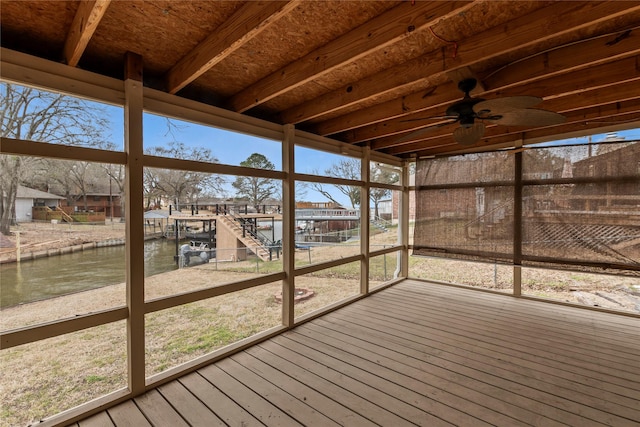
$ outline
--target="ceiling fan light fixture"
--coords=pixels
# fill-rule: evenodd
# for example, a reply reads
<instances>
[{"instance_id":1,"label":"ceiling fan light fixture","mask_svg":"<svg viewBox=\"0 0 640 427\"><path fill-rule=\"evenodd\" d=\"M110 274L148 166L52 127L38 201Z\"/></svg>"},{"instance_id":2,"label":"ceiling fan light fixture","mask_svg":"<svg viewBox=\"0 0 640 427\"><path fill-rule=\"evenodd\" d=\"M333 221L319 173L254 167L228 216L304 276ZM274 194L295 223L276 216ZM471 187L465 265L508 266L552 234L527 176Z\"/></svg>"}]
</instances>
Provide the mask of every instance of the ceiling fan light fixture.
<instances>
[{"instance_id":1,"label":"ceiling fan light fixture","mask_svg":"<svg viewBox=\"0 0 640 427\"><path fill-rule=\"evenodd\" d=\"M459 127L453 132L453 136L456 142L462 145L474 145L477 141L483 137L485 130L485 125L480 122L467 126L463 126Z\"/></svg>"}]
</instances>

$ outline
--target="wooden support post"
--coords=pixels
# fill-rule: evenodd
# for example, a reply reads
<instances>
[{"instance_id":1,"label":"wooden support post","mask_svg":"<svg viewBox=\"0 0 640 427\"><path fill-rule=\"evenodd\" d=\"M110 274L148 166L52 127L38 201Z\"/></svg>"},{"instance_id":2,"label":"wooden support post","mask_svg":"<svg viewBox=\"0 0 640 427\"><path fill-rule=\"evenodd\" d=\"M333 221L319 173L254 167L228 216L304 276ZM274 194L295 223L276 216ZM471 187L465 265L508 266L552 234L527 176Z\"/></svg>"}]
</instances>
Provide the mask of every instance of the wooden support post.
<instances>
[{"instance_id":1,"label":"wooden support post","mask_svg":"<svg viewBox=\"0 0 640 427\"><path fill-rule=\"evenodd\" d=\"M129 314L127 324L129 389L133 395L144 392L145 384L144 276L144 241L143 226L144 218L142 189L143 185L143 101L142 56L128 52L125 59L125 115L124 119L125 131L125 150L127 154L126 173L126 202L125 206L126 234L126 297Z\"/></svg>"},{"instance_id":2,"label":"wooden support post","mask_svg":"<svg viewBox=\"0 0 640 427\"><path fill-rule=\"evenodd\" d=\"M522 217L523 213L522 209L523 201L522 170L522 151L514 153L515 158L514 197L514 215L513 262L514 266L513 277L513 292L514 296L521 296L521 273L522 251Z\"/></svg>"},{"instance_id":3,"label":"wooden support post","mask_svg":"<svg viewBox=\"0 0 640 427\"><path fill-rule=\"evenodd\" d=\"M283 269L286 276L283 281L282 300L282 321L284 326L289 327L294 327L295 310L294 308L295 286L295 279L294 275L295 265L295 184L294 176L295 166L294 150L295 146L295 130L293 125L285 125L282 152L282 166L287 178L283 181L282 218Z\"/></svg>"},{"instance_id":4,"label":"wooden support post","mask_svg":"<svg viewBox=\"0 0 640 427\"><path fill-rule=\"evenodd\" d=\"M403 163L401 179L402 191L400 201L399 227L400 229L400 243L402 246L398 277L409 277L408 265L409 230L410 190L409 192L409 171L410 161L408 160Z\"/></svg>"},{"instance_id":5,"label":"wooden support post","mask_svg":"<svg viewBox=\"0 0 640 427\"><path fill-rule=\"evenodd\" d=\"M367 294L369 291L369 266L370 260L369 256L370 250L370 200L369 196L370 190L370 147L365 147L361 159L361 178L365 186L361 188L360 205L361 249L362 259L360 272L361 276L360 294Z\"/></svg>"}]
</instances>

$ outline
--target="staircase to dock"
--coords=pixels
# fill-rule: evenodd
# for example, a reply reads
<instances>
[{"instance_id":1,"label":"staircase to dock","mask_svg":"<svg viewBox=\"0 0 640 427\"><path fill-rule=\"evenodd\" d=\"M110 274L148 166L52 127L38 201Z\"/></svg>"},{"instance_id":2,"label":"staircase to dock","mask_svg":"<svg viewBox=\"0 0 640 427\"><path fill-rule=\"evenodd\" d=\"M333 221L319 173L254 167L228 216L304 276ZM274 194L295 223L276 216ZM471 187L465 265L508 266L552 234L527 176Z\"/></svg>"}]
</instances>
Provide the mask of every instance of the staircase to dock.
<instances>
[{"instance_id":1,"label":"staircase to dock","mask_svg":"<svg viewBox=\"0 0 640 427\"><path fill-rule=\"evenodd\" d=\"M391 222L383 219L379 217L375 217L373 215L370 219L370 224L374 226L376 228L384 232L388 232L390 225L391 227Z\"/></svg>"},{"instance_id":2,"label":"staircase to dock","mask_svg":"<svg viewBox=\"0 0 640 427\"><path fill-rule=\"evenodd\" d=\"M73 218L60 208L58 207L56 207L56 212L59 212L61 215L62 219L66 222L70 223L74 221Z\"/></svg>"},{"instance_id":3,"label":"staircase to dock","mask_svg":"<svg viewBox=\"0 0 640 427\"><path fill-rule=\"evenodd\" d=\"M64 210L57 206L53 209L47 206L48 207L45 207L48 214L48 216L52 216L50 214L60 215L60 219L65 222L69 223L74 222L74 219L64 211Z\"/></svg>"},{"instance_id":4,"label":"staircase to dock","mask_svg":"<svg viewBox=\"0 0 640 427\"><path fill-rule=\"evenodd\" d=\"M240 219L232 215L219 215L217 219L217 225L222 226L228 230L253 253L259 258L264 261L270 261L270 252L268 247L273 243L259 236L257 232L249 230L246 226L244 228Z\"/></svg>"}]
</instances>

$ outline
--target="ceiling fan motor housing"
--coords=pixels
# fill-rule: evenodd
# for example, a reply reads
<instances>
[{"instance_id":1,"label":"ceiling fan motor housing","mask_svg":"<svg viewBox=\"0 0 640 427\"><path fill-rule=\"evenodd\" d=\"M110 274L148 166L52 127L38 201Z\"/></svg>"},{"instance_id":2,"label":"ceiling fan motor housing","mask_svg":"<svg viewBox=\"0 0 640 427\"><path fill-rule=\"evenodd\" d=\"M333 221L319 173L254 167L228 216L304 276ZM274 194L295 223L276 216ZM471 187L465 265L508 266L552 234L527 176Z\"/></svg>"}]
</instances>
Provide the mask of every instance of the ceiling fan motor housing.
<instances>
[{"instance_id":1,"label":"ceiling fan motor housing","mask_svg":"<svg viewBox=\"0 0 640 427\"><path fill-rule=\"evenodd\" d=\"M446 110L446 115L449 116L458 118L461 126L466 127L473 125L476 114L473 109L473 106L478 103L485 100L481 98L470 98L467 93L464 99L453 104Z\"/></svg>"},{"instance_id":2,"label":"ceiling fan motor housing","mask_svg":"<svg viewBox=\"0 0 640 427\"><path fill-rule=\"evenodd\" d=\"M458 88L467 96L469 96L469 93L475 88L477 84L477 80L474 78L468 78L462 80L458 82Z\"/></svg>"}]
</instances>

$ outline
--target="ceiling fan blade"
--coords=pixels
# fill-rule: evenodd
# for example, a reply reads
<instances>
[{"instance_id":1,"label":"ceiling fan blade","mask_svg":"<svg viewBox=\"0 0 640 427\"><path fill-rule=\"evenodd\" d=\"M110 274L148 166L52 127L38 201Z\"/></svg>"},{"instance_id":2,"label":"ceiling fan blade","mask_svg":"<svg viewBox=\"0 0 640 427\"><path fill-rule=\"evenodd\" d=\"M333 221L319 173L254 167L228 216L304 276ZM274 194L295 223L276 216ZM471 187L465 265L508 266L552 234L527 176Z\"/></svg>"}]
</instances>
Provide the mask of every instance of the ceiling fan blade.
<instances>
[{"instance_id":1,"label":"ceiling fan blade","mask_svg":"<svg viewBox=\"0 0 640 427\"><path fill-rule=\"evenodd\" d=\"M495 124L510 126L549 126L564 123L566 120L565 116L558 113L546 110L534 109L523 109L504 113L503 113L501 118L493 121Z\"/></svg>"},{"instance_id":2,"label":"ceiling fan blade","mask_svg":"<svg viewBox=\"0 0 640 427\"><path fill-rule=\"evenodd\" d=\"M498 98L486 100L476 103L473 107L473 111L481 118L484 116L488 116L499 115L516 110L529 108L542 102L542 98L531 96L511 96L509 97Z\"/></svg>"}]
</instances>

